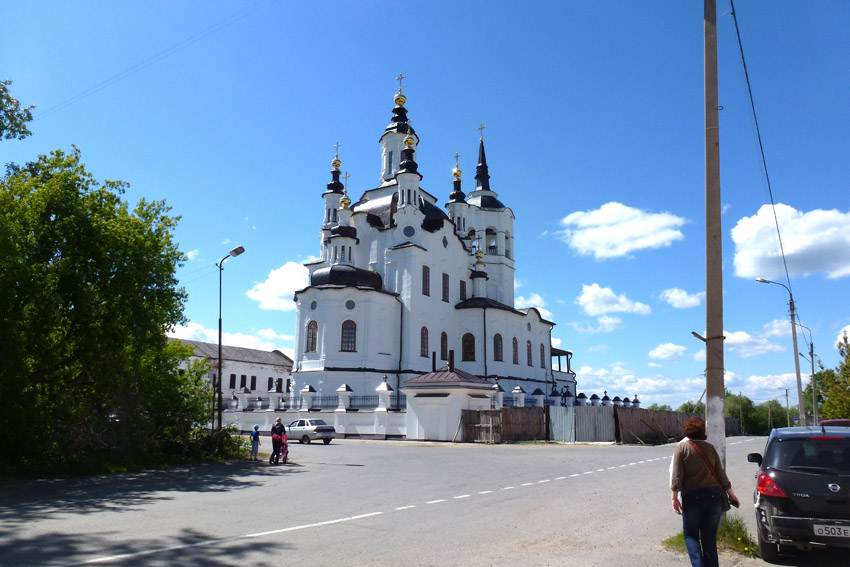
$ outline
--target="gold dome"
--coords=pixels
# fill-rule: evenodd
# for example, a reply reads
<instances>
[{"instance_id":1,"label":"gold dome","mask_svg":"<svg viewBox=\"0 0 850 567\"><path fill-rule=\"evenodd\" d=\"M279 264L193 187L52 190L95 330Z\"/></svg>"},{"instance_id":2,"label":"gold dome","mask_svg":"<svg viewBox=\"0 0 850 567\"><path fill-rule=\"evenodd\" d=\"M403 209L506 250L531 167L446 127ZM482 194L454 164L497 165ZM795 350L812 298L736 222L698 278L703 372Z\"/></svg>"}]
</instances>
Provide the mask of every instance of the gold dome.
<instances>
[{"instance_id":1,"label":"gold dome","mask_svg":"<svg viewBox=\"0 0 850 567\"><path fill-rule=\"evenodd\" d=\"M453 169L452 174L455 179L460 179L462 175L462 172L457 166Z\"/></svg>"},{"instance_id":2,"label":"gold dome","mask_svg":"<svg viewBox=\"0 0 850 567\"><path fill-rule=\"evenodd\" d=\"M351 201L347 196L346 194L340 201L340 206L341 204L342 208L346 208L350 205Z\"/></svg>"},{"instance_id":3,"label":"gold dome","mask_svg":"<svg viewBox=\"0 0 850 567\"><path fill-rule=\"evenodd\" d=\"M406 147L411 148L414 144L414 140L410 134L409 131L408 133L404 140L404 143Z\"/></svg>"},{"instance_id":4,"label":"gold dome","mask_svg":"<svg viewBox=\"0 0 850 567\"><path fill-rule=\"evenodd\" d=\"M335 158L332 162L332 166L336 169L338 169L340 167L341 163L341 161L337 158Z\"/></svg>"},{"instance_id":5,"label":"gold dome","mask_svg":"<svg viewBox=\"0 0 850 567\"><path fill-rule=\"evenodd\" d=\"M399 106L403 106L406 102L406 98L400 91L395 95L394 100L394 102Z\"/></svg>"}]
</instances>

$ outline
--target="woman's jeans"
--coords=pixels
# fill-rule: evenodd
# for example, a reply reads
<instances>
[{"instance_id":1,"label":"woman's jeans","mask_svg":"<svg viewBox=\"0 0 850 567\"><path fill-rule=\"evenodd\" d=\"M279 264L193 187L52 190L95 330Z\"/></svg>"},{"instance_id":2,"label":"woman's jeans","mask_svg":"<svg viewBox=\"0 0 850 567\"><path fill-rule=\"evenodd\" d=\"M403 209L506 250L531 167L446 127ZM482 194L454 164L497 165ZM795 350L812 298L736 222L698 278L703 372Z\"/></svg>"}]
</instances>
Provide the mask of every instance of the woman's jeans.
<instances>
[{"instance_id":1,"label":"woman's jeans","mask_svg":"<svg viewBox=\"0 0 850 567\"><path fill-rule=\"evenodd\" d=\"M722 513L721 490L719 486L688 490L682 494L682 498L684 539L692 567L718 567L718 558L716 541L718 528Z\"/></svg>"}]
</instances>

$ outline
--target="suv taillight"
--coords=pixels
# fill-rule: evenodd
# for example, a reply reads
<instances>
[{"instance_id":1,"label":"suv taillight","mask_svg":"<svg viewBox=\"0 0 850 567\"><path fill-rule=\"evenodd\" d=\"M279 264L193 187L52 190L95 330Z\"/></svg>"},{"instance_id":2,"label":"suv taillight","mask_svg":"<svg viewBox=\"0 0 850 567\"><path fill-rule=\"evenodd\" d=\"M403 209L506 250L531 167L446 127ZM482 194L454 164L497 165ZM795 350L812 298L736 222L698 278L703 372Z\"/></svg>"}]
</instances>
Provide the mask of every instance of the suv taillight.
<instances>
[{"instance_id":1,"label":"suv taillight","mask_svg":"<svg viewBox=\"0 0 850 567\"><path fill-rule=\"evenodd\" d=\"M760 494L780 498L788 498L788 496L780 486L766 473L761 473L758 478L757 485L757 489Z\"/></svg>"}]
</instances>

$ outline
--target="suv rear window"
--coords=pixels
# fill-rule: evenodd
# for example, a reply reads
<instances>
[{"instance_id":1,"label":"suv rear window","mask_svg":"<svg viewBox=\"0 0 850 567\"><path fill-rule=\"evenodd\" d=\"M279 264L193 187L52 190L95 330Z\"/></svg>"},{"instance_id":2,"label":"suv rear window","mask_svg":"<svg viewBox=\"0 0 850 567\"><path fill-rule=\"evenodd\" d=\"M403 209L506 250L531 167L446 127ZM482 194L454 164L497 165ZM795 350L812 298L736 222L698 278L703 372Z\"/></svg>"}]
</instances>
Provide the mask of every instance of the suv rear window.
<instances>
[{"instance_id":1,"label":"suv rear window","mask_svg":"<svg viewBox=\"0 0 850 567\"><path fill-rule=\"evenodd\" d=\"M816 473L818 469L835 474L850 474L850 438L825 436L795 439L788 439L774 442L769 448L765 459L764 466L778 469L793 470L804 470L808 469Z\"/></svg>"}]
</instances>

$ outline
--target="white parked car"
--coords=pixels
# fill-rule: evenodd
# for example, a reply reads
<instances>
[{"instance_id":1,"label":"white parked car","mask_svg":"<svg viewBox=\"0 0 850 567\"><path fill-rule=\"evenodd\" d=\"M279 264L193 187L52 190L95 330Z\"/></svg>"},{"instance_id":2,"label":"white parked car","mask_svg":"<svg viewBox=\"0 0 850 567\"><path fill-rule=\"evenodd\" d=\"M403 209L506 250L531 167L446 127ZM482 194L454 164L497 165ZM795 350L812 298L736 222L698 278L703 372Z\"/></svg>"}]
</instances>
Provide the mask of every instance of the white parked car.
<instances>
[{"instance_id":1,"label":"white parked car","mask_svg":"<svg viewBox=\"0 0 850 567\"><path fill-rule=\"evenodd\" d=\"M291 422L287 428L288 432L288 437L292 440L298 440L301 444L310 443L311 440L321 439L324 444L329 444L335 436L335 429L332 425L328 425L324 420L318 419L301 419Z\"/></svg>"}]
</instances>

